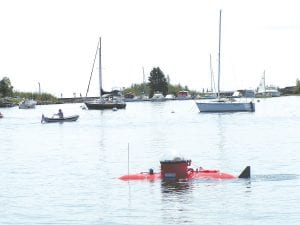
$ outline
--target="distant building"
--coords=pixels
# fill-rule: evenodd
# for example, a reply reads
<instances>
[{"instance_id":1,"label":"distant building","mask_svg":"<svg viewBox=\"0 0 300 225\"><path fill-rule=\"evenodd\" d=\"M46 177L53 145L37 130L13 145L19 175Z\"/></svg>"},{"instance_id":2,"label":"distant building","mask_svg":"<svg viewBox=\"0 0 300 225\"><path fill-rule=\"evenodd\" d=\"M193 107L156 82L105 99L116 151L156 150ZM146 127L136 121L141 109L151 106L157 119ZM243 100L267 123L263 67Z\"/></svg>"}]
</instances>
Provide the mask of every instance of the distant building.
<instances>
[{"instance_id":1,"label":"distant building","mask_svg":"<svg viewBox=\"0 0 300 225\"><path fill-rule=\"evenodd\" d=\"M246 90L238 90L238 92L242 95L240 97L250 98L254 98L255 97L255 93L254 90L250 90L244 89Z\"/></svg>"},{"instance_id":2,"label":"distant building","mask_svg":"<svg viewBox=\"0 0 300 225\"><path fill-rule=\"evenodd\" d=\"M280 91L282 94L283 95L288 95L297 93L298 89L298 87L296 86L287 86L289 87L281 88Z\"/></svg>"}]
</instances>

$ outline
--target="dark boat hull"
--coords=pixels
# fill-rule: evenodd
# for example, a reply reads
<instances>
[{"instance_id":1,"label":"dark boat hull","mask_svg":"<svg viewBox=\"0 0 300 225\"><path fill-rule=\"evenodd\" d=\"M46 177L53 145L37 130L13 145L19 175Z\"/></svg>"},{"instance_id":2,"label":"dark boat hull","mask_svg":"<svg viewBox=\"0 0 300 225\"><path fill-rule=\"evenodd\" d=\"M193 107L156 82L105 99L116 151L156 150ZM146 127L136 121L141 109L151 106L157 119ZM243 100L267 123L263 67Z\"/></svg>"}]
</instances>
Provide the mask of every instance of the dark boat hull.
<instances>
[{"instance_id":1,"label":"dark boat hull","mask_svg":"<svg viewBox=\"0 0 300 225\"><path fill-rule=\"evenodd\" d=\"M99 110L111 109L115 108L120 109L125 109L126 107L126 103L93 103L85 102L85 106L86 105L88 109Z\"/></svg>"},{"instance_id":2,"label":"dark boat hull","mask_svg":"<svg viewBox=\"0 0 300 225\"><path fill-rule=\"evenodd\" d=\"M63 122L73 122L78 120L79 116L80 115L72 115L74 116L70 116L62 118L56 118L42 117L42 122L48 123Z\"/></svg>"},{"instance_id":3,"label":"dark boat hull","mask_svg":"<svg viewBox=\"0 0 300 225\"><path fill-rule=\"evenodd\" d=\"M5 102L0 102L0 108L2 108L13 107L17 105L15 103Z\"/></svg>"}]
</instances>

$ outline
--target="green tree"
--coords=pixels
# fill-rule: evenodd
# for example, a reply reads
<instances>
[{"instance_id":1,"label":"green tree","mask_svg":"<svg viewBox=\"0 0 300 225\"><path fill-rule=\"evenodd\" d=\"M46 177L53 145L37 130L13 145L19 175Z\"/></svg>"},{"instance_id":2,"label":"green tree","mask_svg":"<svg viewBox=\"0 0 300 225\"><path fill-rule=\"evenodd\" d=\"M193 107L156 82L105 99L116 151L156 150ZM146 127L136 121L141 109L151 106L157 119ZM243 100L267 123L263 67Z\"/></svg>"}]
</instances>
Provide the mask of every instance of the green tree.
<instances>
[{"instance_id":1,"label":"green tree","mask_svg":"<svg viewBox=\"0 0 300 225\"><path fill-rule=\"evenodd\" d=\"M165 96L167 95L168 91L168 83L166 78L164 74L160 68L158 66L157 68L153 68L148 79L149 83L150 92L149 95L150 99L154 94L156 92L160 92Z\"/></svg>"},{"instance_id":2,"label":"green tree","mask_svg":"<svg viewBox=\"0 0 300 225\"><path fill-rule=\"evenodd\" d=\"M13 86L12 86L9 78L7 77L3 77L3 78L0 82L0 95L4 97L11 96L12 96L13 92Z\"/></svg>"},{"instance_id":3,"label":"green tree","mask_svg":"<svg viewBox=\"0 0 300 225\"><path fill-rule=\"evenodd\" d=\"M124 89L124 94L132 93L137 96L142 95L149 95L149 86L147 84L141 83L143 84L132 84L131 87L127 88Z\"/></svg>"}]
</instances>

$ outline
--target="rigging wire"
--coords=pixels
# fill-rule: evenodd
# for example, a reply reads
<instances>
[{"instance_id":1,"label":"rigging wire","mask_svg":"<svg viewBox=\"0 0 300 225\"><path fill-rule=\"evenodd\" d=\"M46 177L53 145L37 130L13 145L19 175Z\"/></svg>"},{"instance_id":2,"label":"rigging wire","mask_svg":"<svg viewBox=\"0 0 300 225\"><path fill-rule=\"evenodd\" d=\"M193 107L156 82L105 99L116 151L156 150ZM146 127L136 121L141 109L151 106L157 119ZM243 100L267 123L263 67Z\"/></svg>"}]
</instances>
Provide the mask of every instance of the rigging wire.
<instances>
[{"instance_id":1,"label":"rigging wire","mask_svg":"<svg viewBox=\"0 0 300 225\"><path fill-rule=\"evenodd\" d=\"M99 50L100 40L98 42L96 51L94 59L92 68L89 81L87 91L86 92L86 96L84 97L88 97L87 96L89 89L92 76L96 60L98 51Z\"/></svg>"}]
</instances>

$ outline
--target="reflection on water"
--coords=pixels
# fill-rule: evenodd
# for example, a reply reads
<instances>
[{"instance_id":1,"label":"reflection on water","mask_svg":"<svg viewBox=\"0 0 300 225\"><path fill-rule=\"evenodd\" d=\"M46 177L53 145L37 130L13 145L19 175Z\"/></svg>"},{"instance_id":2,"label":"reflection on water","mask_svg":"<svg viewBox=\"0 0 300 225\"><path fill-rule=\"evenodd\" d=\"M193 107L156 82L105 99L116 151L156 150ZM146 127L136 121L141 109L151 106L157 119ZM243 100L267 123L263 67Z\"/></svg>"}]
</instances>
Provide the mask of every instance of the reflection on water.
<instances>
[{"instance_id":1,"label":"reflection on water","mask_svg":"<svg viewBox=\"0 0 300 225\"><path fill-rule=\"evenodd\" d=\"M185 181L187 182L171 181L162 181L161 184L161 192L164 194L169 194L167 193L176 194L181 194L181 193L185 194L191 187L191 182Z\"/></svg>"},{"instance_id":2,"label":"reflection on water","mask_svg":"<svg viewBox=\"0 0 300 225\"><path fill-rule=\"evenodd\" d=\"M191 207L190 202L191 197L192 199L192 191L191 182L161 181L161 204L162 218L164 223L169 224L181 224L190 223L194 220L189 216L189 208Z\"/></svg>"},{"instance_id":3,"label":"reflection on water","mask_svg":"<svg viewBox=\"0 0 300 225\"><path fill-rule=\"evenodd\" d=\"M268 175L257 175L253 176L252 180L256 182L260 182L265 181L267 182L272 181L283 181L294 180L299 179L299 175L295 174L272 174Z\"/></svg>"},{"instance_id":4,"label":"reflection on water","mask_svg":"<svg viewBox=\"0 0 300 225\"><path fill-rule=\"evenodd\" d=\"M217 114L217 129L218 141L217 145L219 150L220 150L221 153L223 149L226 142L226 138L225 133L226 133L224 129L224 115L227 115L223 113L219 113L221 114Z\"/></svg>"}]
</instances>

